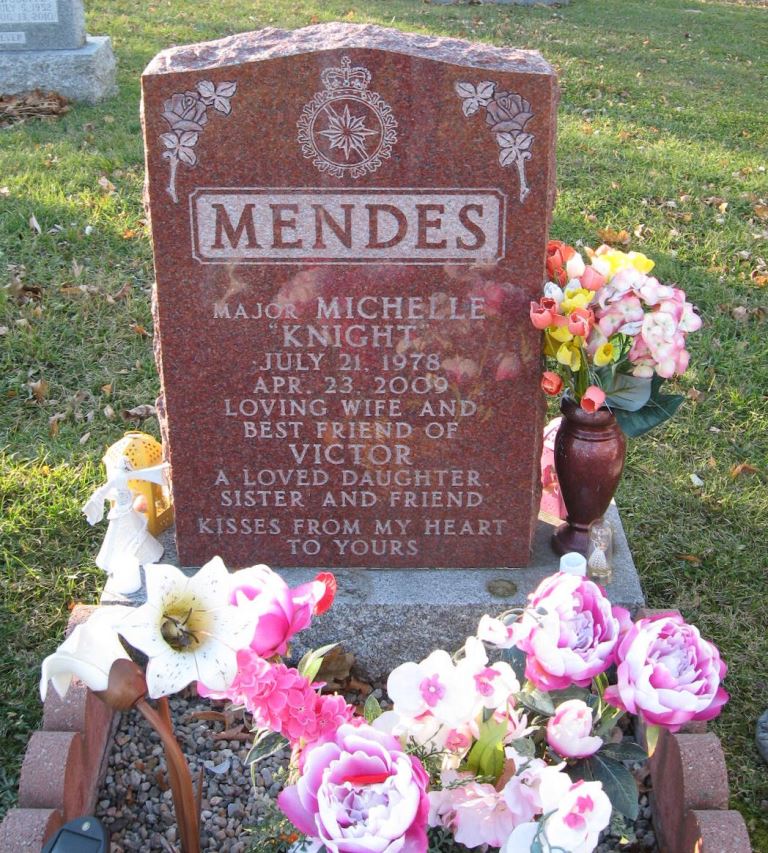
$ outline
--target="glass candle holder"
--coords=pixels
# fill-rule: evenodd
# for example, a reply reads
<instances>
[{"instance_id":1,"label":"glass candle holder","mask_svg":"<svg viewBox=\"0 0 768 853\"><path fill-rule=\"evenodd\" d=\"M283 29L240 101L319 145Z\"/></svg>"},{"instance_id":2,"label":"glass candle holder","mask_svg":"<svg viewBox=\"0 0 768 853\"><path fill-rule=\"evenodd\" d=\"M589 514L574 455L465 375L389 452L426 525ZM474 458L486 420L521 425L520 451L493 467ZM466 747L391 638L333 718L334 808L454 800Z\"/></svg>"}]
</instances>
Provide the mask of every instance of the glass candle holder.
<instances>
[{"instance_id":1,"label":"glass candle holder","mask_svg":"<svg viewBox=\"0 0 768 853\"><path fill-rule=\"evenodd\" d=\"M589 539L587 553L587 569L589 577L604 583L610 582L613 572L613 531L610 523L601 517L590 524L589 531Z\"/></svg>"}]
</instances>

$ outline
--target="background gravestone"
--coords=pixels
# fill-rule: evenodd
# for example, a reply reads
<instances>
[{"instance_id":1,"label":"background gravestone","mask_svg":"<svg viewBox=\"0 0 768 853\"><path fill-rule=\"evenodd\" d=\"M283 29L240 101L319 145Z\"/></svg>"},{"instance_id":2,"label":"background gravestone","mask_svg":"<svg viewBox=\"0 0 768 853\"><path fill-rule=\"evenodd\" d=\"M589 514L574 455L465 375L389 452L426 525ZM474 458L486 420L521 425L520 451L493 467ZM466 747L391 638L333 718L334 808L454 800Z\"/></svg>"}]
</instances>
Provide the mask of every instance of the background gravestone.
<instances>
[{"instance_id":1,"label":"background gravestone","mask_svg":"<svg viewBox=\"0 0 768 853\"><path fill-rule=\"evenodd\" d=\"M16 95L37 89L55 91L69 99L97 102L116 93L115 62L109 37L88 36L85 29L85 14L82 0L0 0L0 95Z\"/></svg>"},{"instance_id":2,"label":"background gravestone","mask_svg":"<svg viewBox=\"0 0 768 853\"><path fill-rule=\"evenodd\" d=\"M557 86L553 69L537 54L355 25L327 24L290 32L268 30L160 53L143 76L143 114L156 274L156 338L163 393L165 442L172 468L179 556L183 565L198 565L218 553L230 565L416 568L522 566L529 562L538 509L543 400L540 391L540 337L528 321L528 305L541 289L553 192Z\"/></svg>"},{"instance_id":3,"label":"background gravestone","mask_svg":"<svg viewBox=\"0 0 768 853\"><path fill-rule=\"evenodd\" d=\"M82 0L0 0L0 50L13 50L78 49L86 44L85 15Z\"/></svg>"}]
</instances>

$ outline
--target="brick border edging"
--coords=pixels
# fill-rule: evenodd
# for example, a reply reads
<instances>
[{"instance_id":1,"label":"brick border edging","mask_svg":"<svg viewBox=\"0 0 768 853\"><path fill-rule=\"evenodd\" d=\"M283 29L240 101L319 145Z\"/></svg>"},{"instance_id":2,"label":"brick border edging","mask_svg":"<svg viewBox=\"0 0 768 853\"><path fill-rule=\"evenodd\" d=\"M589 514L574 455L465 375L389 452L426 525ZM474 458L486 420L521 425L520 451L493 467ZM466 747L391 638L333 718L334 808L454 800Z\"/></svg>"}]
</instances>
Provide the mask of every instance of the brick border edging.
<instances>
[{"instance_id":1,"label":"brick border edging","mask_svg":"<svg viewBox=\"0 0 768 853\"><path fill-rule=\"evenodd\" d=\"M708 732L706 722L696 722L685 726L675 735L661 728L655 751L649 762L652 784L650 799L653 823L661 853L751 853L752 849L746 825L740 812L729 809L729 787L725 757L719 738L712 732ZM645 608L638 613L638 618L678 610L653 610ZM640 736L645 740L645 729L640 725Z\"/></svg>"},{"instance_id":2,"label":"brick border edging","mask_svg":"<svg viewBox=\"0 0 768 853\"><path fill-rule=\"evenodd\" d=\"M41 729L32 733L27 745L19 781L18 806L9 811L0 825L0 849L5 853L37 853L62 824L93 811L100 786L106 771L112 735L117 724L117 715L80 683L74 681L64 699L60 699L54 688L49 689L44 705ZM96 606L77 605L70 614L65 636L89 618Z\"/></svg>"},{"instance_id":3,"label":"brick border edging","mask_svg":"<svg viewBox=\"0 0 768 853\"><path fill-rule=\"evenodd\" d=\"M7 813L0 827L0 849L5 853L38 853L44 844L63 823L92 811L107 768L109 749L118 716L81 684L73 683L63 701L50 689L44 705L42 728L30 736L21 771L18 806ZM650 800L654 825L660 849L665 853L752 853L746 825L740 813L728 809L729 789L724 754L718 736L706 730L706 723L693 723L674 735L661 729L656 749L649 761L652 783ZM87 620L96 607L79 605L72 610L66 633ZM662 611L643 609L637 616L648 616Z\"/></svg>"}]
</instances>

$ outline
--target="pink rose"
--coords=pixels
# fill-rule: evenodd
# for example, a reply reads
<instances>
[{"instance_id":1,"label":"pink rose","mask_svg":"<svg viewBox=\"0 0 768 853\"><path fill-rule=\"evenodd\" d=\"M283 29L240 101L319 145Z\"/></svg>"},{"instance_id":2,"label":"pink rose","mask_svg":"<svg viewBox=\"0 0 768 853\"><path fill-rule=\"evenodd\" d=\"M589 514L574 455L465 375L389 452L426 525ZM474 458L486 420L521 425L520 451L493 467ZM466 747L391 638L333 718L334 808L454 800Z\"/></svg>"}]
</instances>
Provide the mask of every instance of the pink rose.
<instances>
[{"instance_id":1,"label":"pink rose","mask_svg":"<svg viewBox=\"0 0 768 853\"><path fill-rule=\"evenodd\" d=\"M292 636L307 628L321 603L328 603L328 579L318 579L291 589L280 576L263 564L238 571L232 576L231 603L248 608L255 625L254 636L250 646L260 657L269 658L276 654L282 655L286 653L288 643Z\"/></svg>"},{"instance_id":2,"label":"pink rose","mask_svg":"<svg viewBox=\"0 0 768 853\"><path fill-rule=\"evenodd\" d=\"M599 410L605 404L606 395L604 391L598 387L593 385L588 387L582 396L580 403L582 409L589 413L593 413Z\"/></svg>"},{"instance_id":3,"label":"pink rose","mask_svg":"<svg viewBox=\"0 0 768 853\"><path fill-rule=\"evenodd\" d=\"M613 607L597 584L583 577L562 573L557 573L543 580L529 598L529 602L521 619L513 626L516 646L527 654L525 676L539 688L546 691L564 689L572 685L587 686L595 676L605 671L614 661L623 626L629 623L629 614L624 608Z\"/></svg>"},{"instance_id":4,"label":"pink rose","mask_svg":"<svg viewBox=\"0 0 768 853\"><path fill-rule=\"evenodd\" d=\"M429 804L427 793L429 778L418 759L405 753L396 739L367 725L341 725L331 739L311 746L305 754L302 774L297 783L284 789L278 797L279 807L301 832L323 844L330 853L426 853L428 845L426 832Z\"/></svg>"},{"instance_id":5,"label":"pink rose","mask_svg":"<svg viewBox=\"0 0 768 853\"><path fill-rule=\"evenodd\" d=\"M638 715L650 724L663 726L673 732L691 720L708 720L717 716L729 697L720 683L728 671L716 646L702 638L697 628L686 623L679 614L669 613L642 619L633 625L621 642L618 651L617 684L605 690L605 700L614 706Z\"/></svg>"},{"instance_id":6,"label":"pink rose","mask_svg":"<svg viewBox=\"0 0 768 853\"><path fill-rule=\"evenodd\" d=\"M560 755L567 758L585 758L595 753L603 744L601 737L591 736L593 721L592 711L584 701L577 699L562 702L557 708L555 715L548 720L547 727L547 740L551 748Z\"/></svg>"}]
</instances>

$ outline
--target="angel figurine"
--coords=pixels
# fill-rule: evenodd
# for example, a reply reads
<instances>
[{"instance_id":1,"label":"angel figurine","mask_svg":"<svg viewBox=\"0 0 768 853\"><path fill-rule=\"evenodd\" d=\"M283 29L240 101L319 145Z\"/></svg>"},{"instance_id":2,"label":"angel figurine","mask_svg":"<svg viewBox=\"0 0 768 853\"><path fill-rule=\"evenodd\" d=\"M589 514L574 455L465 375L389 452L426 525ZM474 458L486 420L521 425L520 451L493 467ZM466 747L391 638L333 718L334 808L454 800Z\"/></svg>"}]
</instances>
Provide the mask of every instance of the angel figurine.
<instances>
[{"instance_id":1,"label":"angel figurine","mask_svg":"<svg viewBox=\"0 0 768 853\"><path fill-rule=\"evenodd\" d=\"M166 483L167 463L134 470L129 460L120 455L117 460L106 463L107 481L95 491L83 507L83 511L92 527L104 518L104 502L110 500L112 505L107 516L109 523L106 535L95 561L108 575L107 585L112 593L129 594L138 591L141 586L140 566L159 561L165 548L148 531L146 517L134 508L134 495L128 485L129 480L139 480L162 484Z\"/></svg>"}]
</instances>

